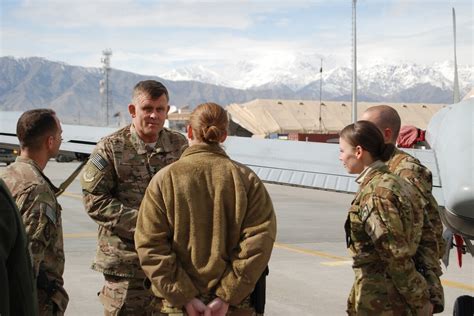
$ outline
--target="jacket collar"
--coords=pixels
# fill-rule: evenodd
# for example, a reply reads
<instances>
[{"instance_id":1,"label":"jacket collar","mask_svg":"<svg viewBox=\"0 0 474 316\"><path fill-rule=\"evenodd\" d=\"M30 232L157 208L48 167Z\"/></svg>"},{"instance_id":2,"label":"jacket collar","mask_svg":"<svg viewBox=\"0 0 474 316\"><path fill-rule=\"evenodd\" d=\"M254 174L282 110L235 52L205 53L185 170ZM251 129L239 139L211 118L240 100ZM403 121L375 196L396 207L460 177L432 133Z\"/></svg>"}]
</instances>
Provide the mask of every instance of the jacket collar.
<instances>
[{"instance_id":1,"label":"jacket collar","mask_svg":"<svg viewBox=\"0 0 474 316\"><path fill-rule=\"evenodd\" d=\"M158 153L165 152L169 152L173 150L173 147L169 138L164 136L165 132L165 128L163 127L158 134L157 142L156 142L155 146L151 152ZM130 133L130 140L133 146L138 154L145 154L148 152L146 143L139 137L133 124L131 124L129 129Z\"/></svg>"},{"instance_id":2,"label":"jacket collar","mask_svg":"<svg viewBox=\"0 0 474 316\"><path fill-rule=\"evenodd\" d=\"M213 144L201 143L199 144L195 144L189 147L183 152L182 157L183 157L199 153L212 153L220 155L226 157L228 157L223 148L218 144Z\"/></svg>"},{"instance_id":3,"label":"jacket collar","mask_svg":"<svg viewBox=\"0 0 474 316\"><path fill-rule=\"evenodd\" d=\"M24 163L29 165L33 168L35 172L41 176L49 185L55 194L60 191L41 170L38 164L33 160L32 159L19 156L17 156L15 162L17 162Z\"/></svg>"},{"instance_id":4,"label":"jacket collar","mask_svg":"<svg viewBox=\"0 0 474 316\"><path fill-rule=\"evenodd\" d=\"M379 160L376 160L362 171L362 173L356 178L356 182L360 185L361 185L370 181L377 171L388 171L388 167L385 164L385 163Z\"/></svg>"}]
</instances>

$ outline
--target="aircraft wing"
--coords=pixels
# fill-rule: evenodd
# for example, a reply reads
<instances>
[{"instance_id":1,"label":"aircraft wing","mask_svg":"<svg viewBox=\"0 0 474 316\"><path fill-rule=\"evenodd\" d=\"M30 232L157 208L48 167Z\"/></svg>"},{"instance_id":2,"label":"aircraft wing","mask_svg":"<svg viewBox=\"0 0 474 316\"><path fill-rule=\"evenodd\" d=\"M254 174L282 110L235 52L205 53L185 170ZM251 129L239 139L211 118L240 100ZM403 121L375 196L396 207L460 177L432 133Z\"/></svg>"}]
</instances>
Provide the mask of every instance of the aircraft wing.
<instances>
[{"instance_id":1,"label":"aircraft wing","mask_svg":"<svg viewBox=\"0 0 474 316\"><path fill-rule=\"evenodd\" d=\"M16 135L16 124L18 119L22 112L10 112L0 111L0 144L3 148L16 149L20 146Z\"/></svg>"},{"instance_id":2,"label":"aircraft wing","mask_svg":"<svg viewBox=\"0 0 474 316\"><path fill-rule=\"evenodd\" d=\"M234 137L229 137L225 144L226 151L231 158L252 168L263 181L280 184L306 187L318 189L352 193L357 191L358 186L355 180L356 176L347 173L338 158L340 145L336 144L275 140ZM433 193L439 204L443 206L444 200L436 157L434 150L418 149L406 149L407 152L417 158L432 171L433 179Z\"/></svg>"},{"instance_id":3,"label":"aircraft wing","mask_svg":"<svg viewBox=\"0 0 474 316\"><path fill-rule=\"evenodd\" d=\"M97 143L101 138L114 132L117 128L78 125L61 124L63 131L62 136L63 140L60 149L60 153L67 154L73 154L87 157L92 151ZM0 111L0 146L6 148L19 148L19 143L16 134L16 124L22 112L16 112Z\"/></svg>"},{"instance_id":4,"label":"aircraft wing","mask_svg":"<svg viewBox=\"0 0 474 316\"><path fill-rule=\"evenodd\" d=\"M355 180L355 175L348 174L338 159L339 153L339 148L338 144L261 139L241 137L228 137L224 145L226 151L231 158L250 167L265 182L327 190L352 193L357 191L358 186ZM114 128L62 124L63 134L63 142L60 150L62 154L67 153L82 157L87 157L101 138L115 131ZM0 147L17 148L18 142L16 135L16 124L21 112L0 112ZM434 152L430 150L406 150L419 159L432 170L433 174L435 196L442 205L442 198L441 185Z\"/></svg>"},{"instance_id":5,"label":"aircraft wing","mask_svg":"<svg viewBox=\"0 0 474 316\"><path fill-rule=\"evenodd\" d=\"M3 148L15 149L19 147L19 143L17 138L16 135L10 136L12 135L5 135L4 133L0 132L0 146Z\"/></svg>"},{"instance_id":6,"label":"aircraft wing","mask_svg":"<svg viewBox=\"0 0 474 316\"><path fill-rule=\"evenodd\" d=\"M335 144L262 139L238 137L229 137L224 144L226 151L231 158L248 166L264 181L274 183L345 192L357 192L357 186L354 175L348 174L338 159L339 151L339 146Z\"/></svg>"}]
</instances>

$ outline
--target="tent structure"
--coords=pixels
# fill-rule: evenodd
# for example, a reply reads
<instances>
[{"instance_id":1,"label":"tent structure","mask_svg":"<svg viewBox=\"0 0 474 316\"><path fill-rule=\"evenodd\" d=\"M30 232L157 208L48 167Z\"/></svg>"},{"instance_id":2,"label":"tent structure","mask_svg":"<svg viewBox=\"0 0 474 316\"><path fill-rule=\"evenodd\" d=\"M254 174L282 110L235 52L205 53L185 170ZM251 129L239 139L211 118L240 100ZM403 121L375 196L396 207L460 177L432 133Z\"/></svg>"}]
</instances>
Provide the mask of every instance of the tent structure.
<instances>
[{"instance_id":1,"label":"tent structure","mask_svg":"<svg viewBox=\"0 0 474 316\"><path fill-rule=\"evenodd\" d=\"M351 123L351 101L323 101L323 102L307 100L287 100L265 99L258 99L242 104L231 104L226 107L234 121L253 133L254 135L267 136L273 133L337 133L347 125ZM402 120L402 125L413 125L422 129L426 128L432 116L446 105L440 104L387 103L383 103L393 107L397 110ZM358 115L360 116L367 108L382 103L367 102L358 102Z\"/></svg>"}]
</instances>

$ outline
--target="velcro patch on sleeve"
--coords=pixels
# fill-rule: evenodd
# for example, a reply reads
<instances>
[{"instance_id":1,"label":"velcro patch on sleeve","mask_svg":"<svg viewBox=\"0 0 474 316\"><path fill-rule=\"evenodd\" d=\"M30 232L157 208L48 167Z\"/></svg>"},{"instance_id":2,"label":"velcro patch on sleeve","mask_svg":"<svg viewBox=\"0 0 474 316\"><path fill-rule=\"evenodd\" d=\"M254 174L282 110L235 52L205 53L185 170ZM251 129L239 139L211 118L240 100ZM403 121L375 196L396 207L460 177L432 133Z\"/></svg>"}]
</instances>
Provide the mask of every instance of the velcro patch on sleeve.
<instances>
[{"instance_id":1,"label":"velcro patch on sleeve","mask_svg":"<svg viewBox=\"0 0 474 316\"><path fill-rule=\"evenodd\" d=\"M365 205L360 212L360 217L362 222L365 222L372 212L373 208L369 208L369 206L367 205Z\"/></svg>"},{"instance_id":2,"label":"velcro patch on sleeve","mask_svg":"<svg viewBox=\"0 0 474 316\"><path fill-rule=\"evenodd\" d=\"M56 210L48 204L44 203L40 203L40 208L44 209L44 212L47 217L54 223L52 224L56 224L57 221Z\"/></svg>"},{"instance_id":3,"label":"velcro patch on sleeve","mask_svg":"<svg viewBox=\"0 0 474 316\"><path fill-rule=\"evenodd\" d=\"M90 157L90 162L93 164L101 171L107 167L108 166L108 162L99 154L96 153Z\"/></svg>"}]
</instances>

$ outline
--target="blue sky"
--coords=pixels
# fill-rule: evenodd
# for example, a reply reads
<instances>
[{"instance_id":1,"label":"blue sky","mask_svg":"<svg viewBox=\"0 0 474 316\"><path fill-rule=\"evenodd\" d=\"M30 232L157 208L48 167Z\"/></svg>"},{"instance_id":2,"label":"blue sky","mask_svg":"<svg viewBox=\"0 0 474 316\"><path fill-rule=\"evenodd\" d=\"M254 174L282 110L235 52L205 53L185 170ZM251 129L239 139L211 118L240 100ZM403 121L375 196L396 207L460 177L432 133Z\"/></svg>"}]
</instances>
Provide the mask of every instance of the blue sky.
<instances>
[{"instance_id":1,"label":"blue sky","mask_svg":"<svg viewBox=\"0 0 474 316\"><path fill-rule=\"evenodd\" d=\"M311 1L293 0L279 1L269 0L247 1L216 0L212 1L187 0L157 1L107 0L30 0L20 1L2 0L0 5L1 15L1 56L29 57L36 56L80 66L99 67L102 49L112 48L112 67L137 73L158 75L172 69L192 65L202 65L217 69L244 61L256 62L295 54L325 56L336 65L349 65L351 61L351 32L352 2L348 0L315 0ZM451 6L456 8L458 34L458 63L473 65L474 8L472 0L358 0L357 7L358 63L362 66L381 60L392 62L405 61L423 63L442 62L453 58Z\"/></svg>"}]
</instances>

